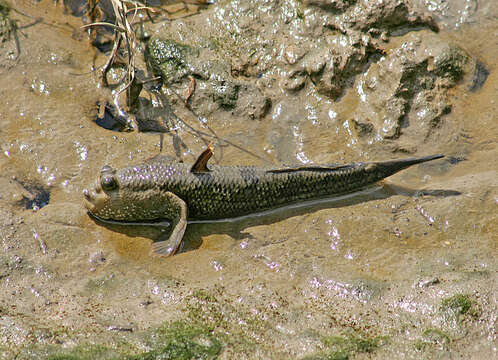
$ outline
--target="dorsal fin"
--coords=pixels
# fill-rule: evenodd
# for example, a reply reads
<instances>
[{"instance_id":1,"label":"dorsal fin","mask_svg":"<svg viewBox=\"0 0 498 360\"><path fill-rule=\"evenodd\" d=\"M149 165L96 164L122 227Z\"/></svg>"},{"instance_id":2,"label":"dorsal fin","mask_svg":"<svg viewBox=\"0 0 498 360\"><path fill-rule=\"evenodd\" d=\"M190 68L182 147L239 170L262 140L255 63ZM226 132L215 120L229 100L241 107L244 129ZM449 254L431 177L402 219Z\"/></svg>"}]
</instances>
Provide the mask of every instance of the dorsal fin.
<instances>
[{"instance_id":1,"label":"dorsal fin","mask_svg":"<svg viewBox=\"0 0 498 360\"><path fill-rule=\"evenodd\" d=\"M331 164L329 165L301 165L293 167L289 167L277 169L268 170L267 173L286 173L302 171L314 171L323 172L332 171L349 167L351 167L351 164L343 165L345 164Z\"/></svg>"},{"instance_id":2,"label":"dorsal fin","mask_svg":"<svg viewBox=\"0 0 498 360\"><path fill-rule=\"evenodd\" d=\"M213 148L211 142L207 147L199 156L196 161L191 168L190 171L194 173L202 173L211 171L207 168L207 164L210 158L212 157L213 153Z\"/></svg>"}]
</instances>

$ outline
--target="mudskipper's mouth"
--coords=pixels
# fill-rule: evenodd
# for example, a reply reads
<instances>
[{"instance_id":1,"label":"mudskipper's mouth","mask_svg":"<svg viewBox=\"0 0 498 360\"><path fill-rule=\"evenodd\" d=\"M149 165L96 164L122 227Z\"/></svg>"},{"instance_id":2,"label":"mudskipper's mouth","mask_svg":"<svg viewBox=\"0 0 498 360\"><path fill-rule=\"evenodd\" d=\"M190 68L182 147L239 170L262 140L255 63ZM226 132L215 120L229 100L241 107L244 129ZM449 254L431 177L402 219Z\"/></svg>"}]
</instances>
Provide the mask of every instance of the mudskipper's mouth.
<instances>
[{"instance_id":1,"label":"mudskipper's mouth","mask_svg":"<svg viewBox=\"0 0 498 360\"><path fill-rule=\"evenodd\" d=\"M83 189L84 203L85 208L92 214L97 214L99 210L103 208L108 199L108 195L103 192L98 182L94 186L89 189Z\"/></svg>"},{"instance_id":2,"label":"mudskipper's mouth","mask_svg":"<svg viewBox=\"0 0 498 360\"><path fill-rule=\"evenodd\" d=\"M93 200L94 196L93 195L88 189L84 189L83 192L84 198L83 202L85 207L89 212L93 212L95 209L95 205L94 207Z\"/></svg>"}]
</instances>

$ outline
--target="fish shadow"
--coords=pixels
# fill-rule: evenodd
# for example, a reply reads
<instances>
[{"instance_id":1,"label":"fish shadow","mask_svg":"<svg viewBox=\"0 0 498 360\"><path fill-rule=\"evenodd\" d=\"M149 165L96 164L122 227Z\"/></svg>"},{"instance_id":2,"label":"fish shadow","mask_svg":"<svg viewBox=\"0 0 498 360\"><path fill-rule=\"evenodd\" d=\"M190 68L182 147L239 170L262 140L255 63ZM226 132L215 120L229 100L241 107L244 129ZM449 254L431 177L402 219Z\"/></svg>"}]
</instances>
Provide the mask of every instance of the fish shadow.
<instances>
[{"instance_id":1,"label":"fish shadow","mask_svg":"<svg viewBox=\"0 0 498 360\"><path fill-rule=\"evenodd\" d=\"M252 239L251 235L243 230L249 227L274 224L293 217L300 216L326 209L342 208L372 201L387 199L393 196L400 195L409 197L432 196L441 198L461 195L460 191L437 189L431 189L417 190L393 184L383 184L367 188L361 191L334 197L315 200L287 206L264 212L245 216L239 218L200 222L198 221L189 222L181 245L177 253L188 252L199 248L202 244L202 237L217 234L225 234L237 241ZM171 229L167 221L149 224L123 223L102 221L89 214L95 223L113 231L123 233L130 237L143 237L151 239L153 242L162 240L169 235Z\"/></svg>"}]
</instances>

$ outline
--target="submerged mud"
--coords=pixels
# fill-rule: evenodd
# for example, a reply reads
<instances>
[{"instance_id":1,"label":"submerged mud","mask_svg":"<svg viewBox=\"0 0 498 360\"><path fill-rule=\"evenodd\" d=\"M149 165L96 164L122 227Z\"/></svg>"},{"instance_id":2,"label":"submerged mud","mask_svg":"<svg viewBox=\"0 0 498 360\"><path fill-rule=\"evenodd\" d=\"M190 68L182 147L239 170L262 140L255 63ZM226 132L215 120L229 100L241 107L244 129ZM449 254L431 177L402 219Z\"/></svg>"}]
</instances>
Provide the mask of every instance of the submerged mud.
<instances>
[{"instance_id":1,"label":"submerged mud","mask_svg":"<svg viewBox=\"0 0 498 360\"><path fill-rule=\"evenodd\" d=\"M78 4L16 2L7 7L0 2L0 283L0 359L75 358L79 359L214 358L280 359L363 358L490 358L496 355L497 235L497 88L495 39L497 6L494 1L482 1L473 8L468 1L445 2L385 1L374 6L358 1L235 1L221 1L171 19L142 20L137 78L145 83L133 106L116 110L113 106L122 72L117 65L108 75L111 89L102 87L97 69L107 60L81 31L82 19ZM155 227L103 226L88 217L82 206L82 190L92 182L105 163L117 168L140 162L159 153L191 163L210 141L215 147L214 163L224 164L281 165L379 160L444 153L447 159L409 169L356 196L230 223L189 224L181 253L166 259L149 257L150 244L163 233ZM110 39L101 33L96 41L101 45Z\"/></svg>"}]
</instances>

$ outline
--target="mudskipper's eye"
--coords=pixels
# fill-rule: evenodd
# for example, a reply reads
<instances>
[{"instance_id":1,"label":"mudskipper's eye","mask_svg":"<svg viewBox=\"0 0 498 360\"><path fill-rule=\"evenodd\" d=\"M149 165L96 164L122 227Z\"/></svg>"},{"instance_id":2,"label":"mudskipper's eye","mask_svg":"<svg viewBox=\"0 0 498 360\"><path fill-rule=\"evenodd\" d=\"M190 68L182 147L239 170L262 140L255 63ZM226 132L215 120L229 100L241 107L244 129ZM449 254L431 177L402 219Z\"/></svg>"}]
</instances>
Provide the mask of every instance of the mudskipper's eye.
<instances>
[{"instance_id":1,"label":"mudskipper's eye","mask_svg":"<svg viewBox=\"0 0 498 360\"><path fill-rule=\"evenodd\" d=\"M108 176L103 176L101 180L101 184L102 188L106 191L110 191L116 188L117 187L117 183L116 180L113 175L106 175Z\"/></svg>"}]
</instances>

